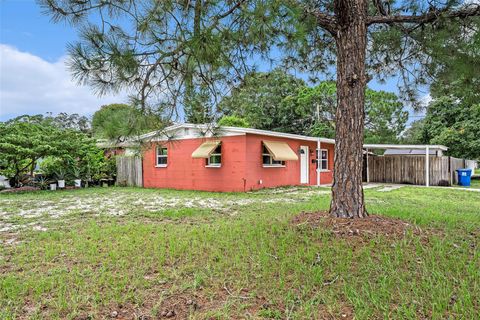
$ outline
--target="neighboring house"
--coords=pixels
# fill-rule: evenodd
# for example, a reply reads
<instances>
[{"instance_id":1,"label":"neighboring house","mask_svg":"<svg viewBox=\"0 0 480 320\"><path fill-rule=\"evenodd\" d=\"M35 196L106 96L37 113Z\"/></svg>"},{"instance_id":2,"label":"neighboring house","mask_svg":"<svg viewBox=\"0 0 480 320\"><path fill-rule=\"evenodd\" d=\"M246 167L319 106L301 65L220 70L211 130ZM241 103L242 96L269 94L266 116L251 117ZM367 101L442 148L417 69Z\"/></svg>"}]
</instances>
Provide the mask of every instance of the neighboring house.
<instances>
[{"instance_id":1,"label":"neighboring house","mask_svg":"<svg viewBox=\"0 0 480 320\"><path fill-rule=\"evenodd\" d=\"M272 187L296 185L316 185L332 183L334 140L246 128L228 127L212 128L207 125L179 124L167 128L159 132L153 132L140 137L144 145L143 150L143 186L149 188L166 188L213 191L246 191Z\"/></svg>"}]
</instances>

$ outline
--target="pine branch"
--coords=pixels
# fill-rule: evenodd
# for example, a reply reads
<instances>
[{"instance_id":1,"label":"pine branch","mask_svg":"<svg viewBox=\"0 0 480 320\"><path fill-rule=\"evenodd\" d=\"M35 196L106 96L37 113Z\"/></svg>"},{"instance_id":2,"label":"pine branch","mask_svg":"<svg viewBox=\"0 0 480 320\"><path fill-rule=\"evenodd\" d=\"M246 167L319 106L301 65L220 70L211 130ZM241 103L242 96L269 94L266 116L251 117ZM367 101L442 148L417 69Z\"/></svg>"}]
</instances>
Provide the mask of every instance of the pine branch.
<instances>
[{"instance_id":1,"label":"pine branch","mask_svg":"<svg viewBox=\"0 0 480 320\"><path fill-rule=\"evenodd\" d=\"M367 25L378 24L385 24L408 23L413 23L421 25L433 22L437 20L441 17L452 18L466 18L472 16L480 16L480 5L475 4L473 5L466 6L458 10L451 11L450 8L440 9L434 9L424 14L420 15L383 15L373 16L369 17L367 21Z\"/></svg>"},{"instance_id":2,"label":"pine branch","mask_svg":"<svg viewBox=\"0 0 480 320\"><path fill-rule=\"evenodd\" d=\"M336 35L338 26L336 19L333 15L328 14L317 9L313 9L309 7L305 7L305 12L309 15L313 15L316 19L318 25L325 29L329 32L334 36Z\"/></svg>"}]
</instances>

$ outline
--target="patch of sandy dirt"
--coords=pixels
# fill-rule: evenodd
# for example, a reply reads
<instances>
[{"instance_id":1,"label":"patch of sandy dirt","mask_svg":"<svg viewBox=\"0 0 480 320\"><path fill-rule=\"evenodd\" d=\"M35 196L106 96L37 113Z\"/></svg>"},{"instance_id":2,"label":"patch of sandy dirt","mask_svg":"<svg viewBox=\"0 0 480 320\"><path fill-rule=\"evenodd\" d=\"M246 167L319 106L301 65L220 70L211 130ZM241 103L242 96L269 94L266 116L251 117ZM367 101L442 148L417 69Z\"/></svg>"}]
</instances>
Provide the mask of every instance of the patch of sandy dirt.
<instances>
[{"instance_id":1,"label":"patch of sandy dirt","mask_svg":"<svg viewBox=\"0 0 480 320\"><path fill-rule=\"evenodd\" d=\"M0 233L15 231L25 228L41 231L46 231L45 225L49 222L72 214L76 215L81 214L119 216L126 215L139 210L149 212L156 212L171 209L189 208L210 209L224 214L233 215L237 214L239 207L260 203L292 203L300 201L308 201L312 196L329 194L329 191L301 188L283 188L280 193L275 190L267 191L277 195L268 199L260 197L242 198L238 199L232 198L198 197L199 196L187 197L166 196L153 193L137 194L132 194L116 191L106 194L93 194L87 197L83 196L78 197L73 194L69 194L57 200L47 200L31 199L23 201L16 199L0 199ZM29 221L17 221L17 218L29 219Z\"/></svg>"}]
</instances>

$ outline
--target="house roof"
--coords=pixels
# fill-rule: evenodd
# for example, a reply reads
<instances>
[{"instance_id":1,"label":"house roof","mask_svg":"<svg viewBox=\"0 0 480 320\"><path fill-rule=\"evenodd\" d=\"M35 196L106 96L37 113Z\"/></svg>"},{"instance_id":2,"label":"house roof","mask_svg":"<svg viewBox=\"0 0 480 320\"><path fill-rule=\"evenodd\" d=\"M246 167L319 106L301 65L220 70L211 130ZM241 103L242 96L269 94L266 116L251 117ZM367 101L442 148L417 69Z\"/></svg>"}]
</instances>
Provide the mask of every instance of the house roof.
<instances>
[{"instance_id":1,"label":"house roof","mask_svg":"<svg viewBox=\"0 0 480 320\"><path fill-rule=\"evenodd\" d=\"M107 148L116 147L132 147L136 145L141 141L149 140L153 141L199 138L198 132L201 132L204 137L218 137L251 134L300 140L334 144L336 140L322 137L316 137L258 129L225 126L219 127L215 124L202 124L180 123L165 128L161 130L153 131L139 136L126 139L122 142L102 141L98 143L99 147ZM384 149L407 150L425 150L428 146L430 150L440 150L445 151L449 149L445 146L441 145L411 145L389 144L364 144L364 149Z\"/></svg>"},{"instance_id":2,"label":"house roof","mask_svg":"<svg viewBox=\"0 0 480 320\"><path fill-rule=\"evenodd\" d=\"M184 123L182 124L176 124L159 131L154 131L140 136L137 140L144 140L148 139L157 140L162 140L170 133L184 129L195 129L203 131L208 137L208 134L215 134L218 136L253 134L293 139L311 141L317 141L334 144L336 140L319 137L314 137L280 132L248 128L234 127L226 126L218 127L213 124L198 124ZM189 138L188 134L185 138Z\"/></svg>"}]
</instances>

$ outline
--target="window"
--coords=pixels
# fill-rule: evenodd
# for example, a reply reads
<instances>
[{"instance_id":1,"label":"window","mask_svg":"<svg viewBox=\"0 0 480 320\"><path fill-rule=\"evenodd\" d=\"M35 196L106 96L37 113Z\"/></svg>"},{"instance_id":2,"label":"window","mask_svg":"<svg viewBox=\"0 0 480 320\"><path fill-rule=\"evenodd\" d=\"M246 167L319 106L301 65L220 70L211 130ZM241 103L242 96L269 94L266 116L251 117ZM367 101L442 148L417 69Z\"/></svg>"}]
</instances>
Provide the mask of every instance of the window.
<instances>
[{"instance_id":1,"label":"window","mask_svg":"<svg viewBox=\"0 0 480 320\"><path fill-rule=\"evenodd\" d=\"M320 157L317 149L317 170L318 168L318 164L320 164L320 170L323 171L327 171L328 169L328 150L326 149L321 149L320 152Z\"/></svg>"},{"instance_id":2,"label":"window","mask_svg":"<svg viewBox=\"0 0 480 320\"><path fill-rule=\"evenodd\" d=\"M207 160L206 166L209 167L221 167L221 157L222 159L221 150L221 144L219 144L206 160Z\"/></svg>"},{"instance_id":3,"label":"window","mask_svg":"<svg viewBox=\"0 0 480 320\"><path fill-rule=\"evenodd\" d=\"M262 158L262 162L264 167L270 167L268 166L275 167L285 166L285 161L280 161L274 160L272 155L269 152L267 148L263 145Z\"/></svg>"},{"instance_id":4,"label":"window","mask_svg":"<svg viewBox=\"0 0 480 320\"><path fill-rule=\"evenodd\" d=\"M166 147L158 146L157 145L156 152L156 166L159 167L166 167L167 165L168 154L168 150Z\"/></svg>"}]
</instances>

